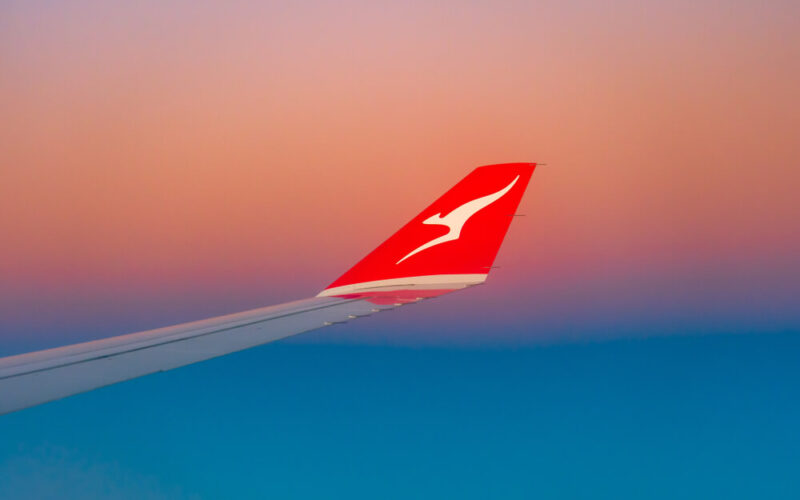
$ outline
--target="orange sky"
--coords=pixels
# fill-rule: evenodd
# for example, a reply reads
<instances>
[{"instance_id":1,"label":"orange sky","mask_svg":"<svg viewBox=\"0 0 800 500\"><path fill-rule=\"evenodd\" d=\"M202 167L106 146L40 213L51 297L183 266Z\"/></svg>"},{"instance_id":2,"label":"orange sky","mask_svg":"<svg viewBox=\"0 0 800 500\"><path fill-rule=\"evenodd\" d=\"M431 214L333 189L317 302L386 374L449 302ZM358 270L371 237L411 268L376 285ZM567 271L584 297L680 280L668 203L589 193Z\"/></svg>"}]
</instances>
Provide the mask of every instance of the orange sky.
<instances>
[{"instance_id":1,"label":"orange sky","mask_svg":"<svg viewBox=\"0 0 800 500\"><path fill-rule=\"evenodd\" d=\"M585 2L538 2L446 2L411 5L351 2L194 4L150 2L124 6L102 2L5 2L0 9L0 214L0 296L8 308L33 307L45 297L55 302L84 289L90 298L132 286L145 295L165 283L198 283L211 289L226 283L273 283L287 299L307 295L324 286L476 165L534 160L549 164L536 172L522 209L530 216L515 222L500 258L509 271L499 280L515 291L538 279L578 285L593 277L685 273L717 266L721 276L753 269L782 284L800 254L798 204L800 141L800 32L796 28L800 9L795 2L684 2Z\"/></svg>"}]
</instances>

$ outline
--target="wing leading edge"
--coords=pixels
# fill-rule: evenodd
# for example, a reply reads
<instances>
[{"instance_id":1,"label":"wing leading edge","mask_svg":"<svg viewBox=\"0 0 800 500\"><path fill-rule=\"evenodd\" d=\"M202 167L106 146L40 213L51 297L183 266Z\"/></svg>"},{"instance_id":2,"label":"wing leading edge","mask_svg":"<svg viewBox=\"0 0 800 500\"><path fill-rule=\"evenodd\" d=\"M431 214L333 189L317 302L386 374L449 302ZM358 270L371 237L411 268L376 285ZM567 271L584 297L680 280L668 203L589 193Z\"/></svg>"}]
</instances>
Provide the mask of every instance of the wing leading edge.
<instances>
[{"instance_id":1,"label":"wing leading edge","mask_svg":"<svg viewBox=\"0 0 800 500\"><path fill-rule=\"evenodd\" d=\"M338 279L315 297L194 322L8 357L0 359L0 415L152 373L168 370L249 348L300 333L347 321L482 283L486 277L535 166L529 162L479 167Z\"/></svg>"}]
</instances>

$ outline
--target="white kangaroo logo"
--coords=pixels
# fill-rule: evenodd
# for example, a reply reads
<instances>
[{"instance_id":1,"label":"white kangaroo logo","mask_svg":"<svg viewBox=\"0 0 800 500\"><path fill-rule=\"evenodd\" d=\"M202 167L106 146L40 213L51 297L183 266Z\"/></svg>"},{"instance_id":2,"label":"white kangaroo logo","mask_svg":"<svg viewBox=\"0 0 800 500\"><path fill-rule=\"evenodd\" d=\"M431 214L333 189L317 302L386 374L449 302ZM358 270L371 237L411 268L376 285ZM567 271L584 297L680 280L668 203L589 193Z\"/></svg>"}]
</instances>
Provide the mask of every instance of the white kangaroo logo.
<instances>
[{"instance_id":1,"label":"white kangaroo logo","mask_svg":"<svg viewBox=\"0 0 800 500\"><path fill-rule=\"evenodd\" d=\"M423 221L423 224L434 225L442 225L449 228L448 233L427 242L409 253L399 260L396 264L400 263L406 259L420 252L436 245L450 241L457 240L465 223L474 215L479 211L493 203L506 194L515 184L519 178L518 174L511 183L499 191L492 194L481 197L466 203L453 210L443 218L440 213L434 215Z\"/></svg>"}]
</instances>

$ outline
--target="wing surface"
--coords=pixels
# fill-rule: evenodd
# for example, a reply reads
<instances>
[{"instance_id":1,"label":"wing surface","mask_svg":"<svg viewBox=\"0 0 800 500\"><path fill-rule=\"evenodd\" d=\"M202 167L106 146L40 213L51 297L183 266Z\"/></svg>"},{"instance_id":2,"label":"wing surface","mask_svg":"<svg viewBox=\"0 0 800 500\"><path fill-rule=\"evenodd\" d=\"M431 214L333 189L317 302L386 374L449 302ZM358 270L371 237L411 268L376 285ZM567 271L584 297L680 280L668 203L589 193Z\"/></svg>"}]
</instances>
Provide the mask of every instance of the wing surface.
<instances>
[{"instance_id":1,"label":"wing surface","mask_svg":"<svg viewBox=\"0 0 800 500\"><path fill-rule=\"evenodd\" d=\"M0 415L141 376L171 369L249 348L300 333L344 322L482 283L486 277L535 166L529 162L479 167L371 253L315 297L204 320L8 357L0 358Z\"/></svg>"}]
</instances>

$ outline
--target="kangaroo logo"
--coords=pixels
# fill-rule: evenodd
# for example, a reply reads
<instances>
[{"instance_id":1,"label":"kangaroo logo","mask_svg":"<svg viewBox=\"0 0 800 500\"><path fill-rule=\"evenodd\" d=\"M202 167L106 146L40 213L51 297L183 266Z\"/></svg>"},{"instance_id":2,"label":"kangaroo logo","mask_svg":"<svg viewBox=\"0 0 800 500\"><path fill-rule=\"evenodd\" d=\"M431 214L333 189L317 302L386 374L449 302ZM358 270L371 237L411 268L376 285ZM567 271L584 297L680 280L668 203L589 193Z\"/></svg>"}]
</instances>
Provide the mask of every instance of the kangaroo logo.
<instances>
[{"instance_id":1,"label":"kangaroo logo","mask_svg":"<svg viewBox=\"0 0 800 500\"><path fill-rule=\"evenodd\" d=\"M423 224L432 225L442 225L448 227L448 233L429 241L415 249L396 262L398 264L410 257L424 250L443 243L459 239L461 231L465 223L474 215L479 211L493 203L505 195L515 184L519 178L518 174L511 183L499 191L473 200L466 203L453 210L443 218L440 213L434 215L423 221Z\"/></svg>"}]
</instances>

